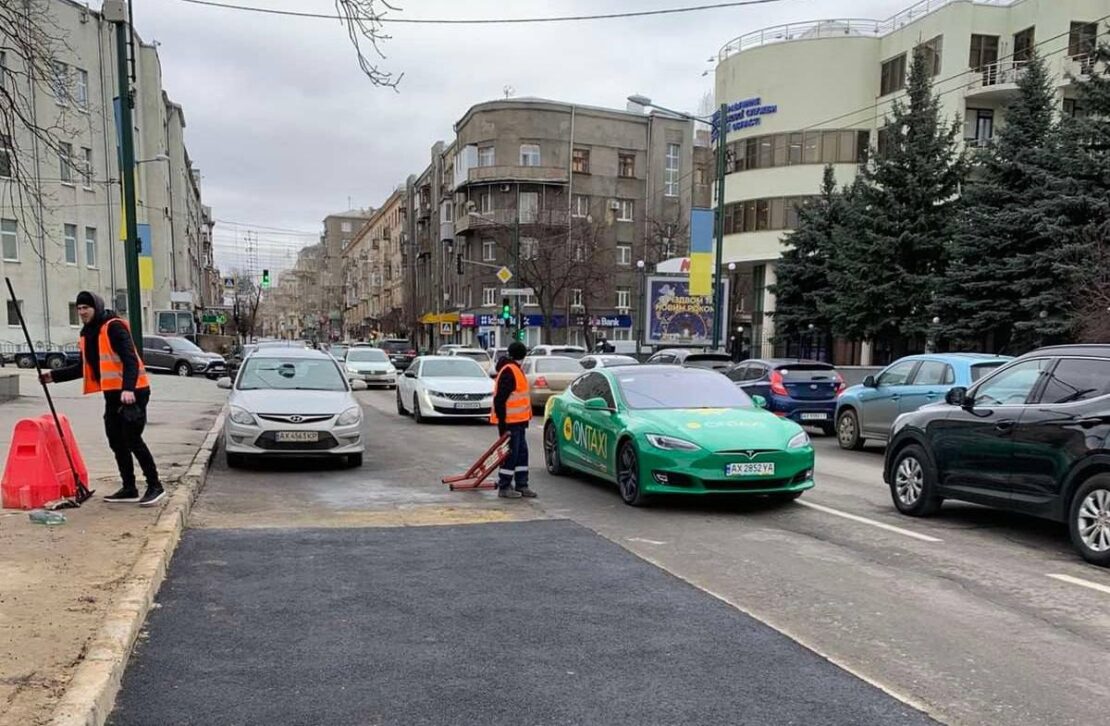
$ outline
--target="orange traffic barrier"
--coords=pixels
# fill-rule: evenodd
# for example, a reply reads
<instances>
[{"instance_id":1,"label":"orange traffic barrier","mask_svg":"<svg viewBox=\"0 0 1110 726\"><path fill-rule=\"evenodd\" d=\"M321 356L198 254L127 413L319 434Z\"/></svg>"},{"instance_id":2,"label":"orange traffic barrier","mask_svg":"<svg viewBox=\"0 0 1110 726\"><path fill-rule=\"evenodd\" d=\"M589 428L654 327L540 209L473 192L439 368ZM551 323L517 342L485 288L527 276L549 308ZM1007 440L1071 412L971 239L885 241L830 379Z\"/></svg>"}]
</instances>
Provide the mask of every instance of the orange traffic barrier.
<instances>
[{"instance_id":1,"label":"orange traffic barrier","mask_svg":"<svg viewBox=\"0 0 1110 726\"><path fill-rule=\"evenodd\" d=\"M62 442L50 416L34 419L23 419L16 423L6 464L0 486L0 504L3 508L30 509L40 507L47 502L65 497L74 497L77 492L77 484ZM69 443L75 466L80 466L80 476L86 477L85 465L76 446L68 420L62 417L61 422Z\"/></svg>"},{"instance_id":2,"label":"orange traffic barrier","mask_svg":"<svg viewBox=\"0 0 1110 726\"><path fill-rule=\"evenodd\" d=\"M495 487L494 483L485 481L489 475L498 469L508 456L509 450L509 434L504 434L463 474L441 478L442 483L447 484L452 491L460 489L490 489Z\"/></svg>"},{"instance_id":3,"label":"orange traffic barrier","mask_svg":"<svg viewBox=\"0 0 1110 726\"><path fill-rule=\"evenodd\" d=\"M68 418L65 414L58 414L58 424L61 428L65 439L65 443L58 438L56 426L54 429L50 444L51 454L58 466L66 465L66 479L68 486L65 496L75 496L77 487L73 479L73 473L76 472L80 482L89 482L87 467L82 456ZM50 414L43 414L40 418L44 426L52 426L54 422ZM67 458L65 444L69 447L69 455L72 462L72 468L68 467L69 460Z\"/></svg>"}]
</instances>

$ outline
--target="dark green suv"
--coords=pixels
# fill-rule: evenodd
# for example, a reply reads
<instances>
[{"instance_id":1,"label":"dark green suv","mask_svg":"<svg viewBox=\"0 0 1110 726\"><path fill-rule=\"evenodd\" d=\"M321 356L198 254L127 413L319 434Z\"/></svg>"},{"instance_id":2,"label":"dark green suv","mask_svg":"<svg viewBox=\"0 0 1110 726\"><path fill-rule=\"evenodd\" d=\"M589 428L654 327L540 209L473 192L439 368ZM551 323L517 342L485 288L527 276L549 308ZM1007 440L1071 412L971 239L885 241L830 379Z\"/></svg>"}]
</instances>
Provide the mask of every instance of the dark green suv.
<instances>
[{"instance_id":1,"label":"dark green suv","mask_svg":"<svg viewBox=\"0 0 1110 726\"><path fill-rule=\"evenodd\" d=\"M926 516L936 512L946 497L1039 516L1068 524L1073 545L1088 562L1110 567L1110 345L1046 347L1020 357L969 388L953 388L944 401L896 418L886 453L884 480L890 485L894 505L905 515Z\"/></svg>"}]
</instances>

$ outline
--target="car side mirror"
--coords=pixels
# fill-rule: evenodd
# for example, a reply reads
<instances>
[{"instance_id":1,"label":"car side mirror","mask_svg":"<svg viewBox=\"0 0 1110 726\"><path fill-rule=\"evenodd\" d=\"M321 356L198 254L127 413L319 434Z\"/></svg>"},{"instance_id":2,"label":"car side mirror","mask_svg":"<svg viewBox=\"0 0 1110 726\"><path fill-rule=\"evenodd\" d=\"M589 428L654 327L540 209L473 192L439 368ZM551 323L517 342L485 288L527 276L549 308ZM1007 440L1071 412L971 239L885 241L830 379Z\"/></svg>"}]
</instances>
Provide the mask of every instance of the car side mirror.
<instances>
[{"instance_id":1,"label":"car side mirror","mask_svg":"<svg viewBox=\"0 0 1110 726\"><path fill-rule=\"evenodd\" d=\"M355 380L350 382L350 384L352 391L364 391L368 389L368 386L365 381L359 380Z\"/></svg>"},{"instance_id":2,"label":"car side mirror","mask_svg":"<svg viewBox=\"0 0 1110 726\"><path fill-rule=\"evenodd\" d=\"M967 389L964 387L954 387L947 392L945 398L946 403L953 406L966 407L970 404L972 399L967 398Z\"/></svg>"},{"instance_id":3,"label":"car side mirror","mask_svg":"<svg viewBox=\"0 0 1110 726\"><path fill-rule=\"evenodd\" d=\"M407 378L416 378L416 376L415 372L410 370L406 370L403 375Z\"/></svg>"},{"instance_id":4,"label":"car side mirror","mask_svg":"<svg viewBox=\"0 0 1110 726\"><path fill-rule=\"evenodd\" d=\"M862 382L862 385L867 388L877 388L878 384L877 379L872 375L867 375Z\"/></svg>"},{"instance_id":5,"label":"car side mirror","mask_svg":"<svg viewBox=\"0 0 1110 726\"><path fill-rule=\"evenodd\" d=\"M766 409L767 405L767 401L763 396L759 395L753 395L752 399L755 406L762 409Z\"/></svg>"},{"instance_id":6,"label":"car side mirror","mask_svg":"<svg viewBox=\"0 0 1110 726\"><path fill-rule=\"evenodd\" d=\"M229 377L222 377L217 379L216 384L218 388L223 389L232 389L232 379Z\"/></svg>"},{"instance_id":7,"label":"car side mirror","mask_svg":"<svg viewBox=\"0 0 1110 726\"><path fill-rule=\"evenodd\" d=\"M168 346L161 347L163 352L171 352L173 351L172 347Z\"/></svg>"},{"instance_id":8,"label":"car side mirror","mask_svg":"<svg viewBox=\"0 0 1110 726\"><path fill-rule=\"evenodd\" d=\"M603 398L599 397L595 397L587 400L585 403L585 409L593 411L601 411L612 412L613 410Z\"/></svg>"}]
</instances>

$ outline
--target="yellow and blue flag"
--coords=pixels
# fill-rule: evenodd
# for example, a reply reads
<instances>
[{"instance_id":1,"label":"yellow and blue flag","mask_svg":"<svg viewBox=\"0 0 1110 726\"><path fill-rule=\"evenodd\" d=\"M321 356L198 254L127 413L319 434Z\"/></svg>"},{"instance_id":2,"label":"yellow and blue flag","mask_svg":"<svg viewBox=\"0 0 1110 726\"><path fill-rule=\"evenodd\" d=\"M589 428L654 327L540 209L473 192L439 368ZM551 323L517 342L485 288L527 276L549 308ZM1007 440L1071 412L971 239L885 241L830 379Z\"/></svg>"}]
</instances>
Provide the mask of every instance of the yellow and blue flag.
<instances>
[{"instance_id":1,"label":"yellow and blue flag","mask_svg":"<svg viewBox=\"0 0 1110 726\"><path fill-rule=\"evenodd\" d=\"M712 294L712 283L714 260L714 212L709 209L692 209L691 216L690 257L689 280L689 296L708 296Z\"/></svg>"}]
</instances>

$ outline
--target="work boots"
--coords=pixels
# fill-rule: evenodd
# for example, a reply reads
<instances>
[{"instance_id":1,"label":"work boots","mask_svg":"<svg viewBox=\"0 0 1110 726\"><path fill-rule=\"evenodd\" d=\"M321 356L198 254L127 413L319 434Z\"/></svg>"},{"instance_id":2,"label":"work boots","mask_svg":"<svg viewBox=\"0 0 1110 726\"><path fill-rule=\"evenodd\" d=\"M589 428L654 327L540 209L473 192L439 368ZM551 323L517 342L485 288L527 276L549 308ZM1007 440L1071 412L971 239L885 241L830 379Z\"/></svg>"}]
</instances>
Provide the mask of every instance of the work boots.
<instances>
[{"instance_id":1,"label":"work boots","mask_svg":"<svg viewBox=\"0 0 1110 726\"><path fill-rule=\"evenodd\" d=\"M105 503L133 503L140 502L140 496L137 487L133 484L129 485L125 485L113 494L104 497Z\"/></svg>"}]
</instances>

